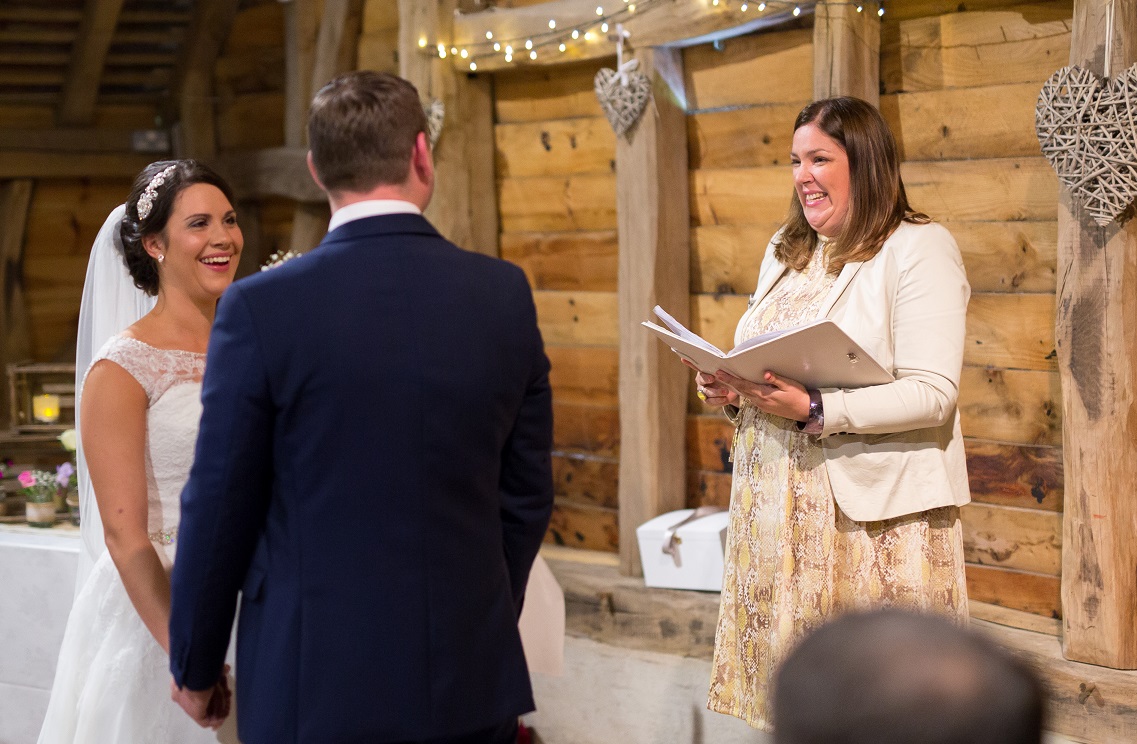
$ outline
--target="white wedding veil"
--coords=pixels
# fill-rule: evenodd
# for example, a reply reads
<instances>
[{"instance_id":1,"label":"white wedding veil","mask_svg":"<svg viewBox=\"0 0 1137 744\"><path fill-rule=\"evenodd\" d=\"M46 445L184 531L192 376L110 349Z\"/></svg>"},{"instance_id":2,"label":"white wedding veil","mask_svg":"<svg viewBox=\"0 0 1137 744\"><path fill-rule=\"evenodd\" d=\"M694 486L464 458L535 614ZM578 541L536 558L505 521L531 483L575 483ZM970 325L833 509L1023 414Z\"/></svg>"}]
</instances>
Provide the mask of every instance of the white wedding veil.
<instances>
[{"instance_id":1,"label":"white wedding veil","mask_svg":"<svg viewBox=\"0 0 1137 744\"><path fill-rule=\"evenodd\" d=\"M126 205L120 205L110 213L95 239L91 252L81 302L76 347L76 380L75 425L78 434L83 380L94 357L109 339L137 321L154 307L155 299L136 287L126 267L122 250L120 228ZM76 454L80 509L80 525L81 545L76 582L76 594L80 590L95 562L106 549L102 524L83 453L80 435Z\"/></svg>"}]
</instances>

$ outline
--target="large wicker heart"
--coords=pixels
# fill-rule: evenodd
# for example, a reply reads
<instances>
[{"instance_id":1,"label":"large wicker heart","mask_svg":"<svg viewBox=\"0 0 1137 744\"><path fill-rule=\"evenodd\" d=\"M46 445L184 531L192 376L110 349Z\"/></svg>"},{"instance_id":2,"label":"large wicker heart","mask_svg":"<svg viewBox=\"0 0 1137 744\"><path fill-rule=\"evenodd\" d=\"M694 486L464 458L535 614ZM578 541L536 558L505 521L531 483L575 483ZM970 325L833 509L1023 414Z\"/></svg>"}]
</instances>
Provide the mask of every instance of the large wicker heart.
<instances>
[{"instance_id":1,"label":"large wicker heart","mask_svg":"<svg viewBox=\"0 0 1137 744\"><path fill-rule=\"evenodd\" d=\"M599 70L594 79L594 90L604 112L617 136L623 135L627 131L638 121L651 97L651 81L640 72L626 72L626 85L618 71L606 68Z\"/></svg>"},{"instance_id":2,"label":"large wicker heart","mask_svg":"<svg viewBox=\"0 0 1137 744\"><path fill-rule=\"evenodd\" d=\"M1075 194L1099 225L1106 226L1119 217L1137 200L1137 64L1113 80L1104 80L1091 72L1076 66L1064 67L1053 74L1041 89L1036 109L1036 131L1043 153L1051 163L1061 182Z\"/></svg>"}]
</instances>

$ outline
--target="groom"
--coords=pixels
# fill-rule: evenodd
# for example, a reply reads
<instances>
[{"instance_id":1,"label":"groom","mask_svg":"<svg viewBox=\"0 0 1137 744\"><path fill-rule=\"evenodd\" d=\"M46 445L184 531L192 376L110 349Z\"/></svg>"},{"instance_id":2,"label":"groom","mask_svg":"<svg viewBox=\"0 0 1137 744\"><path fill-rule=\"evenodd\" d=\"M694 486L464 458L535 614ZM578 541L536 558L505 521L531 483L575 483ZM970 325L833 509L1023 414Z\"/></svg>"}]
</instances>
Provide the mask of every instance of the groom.
<instances>
[{"instance_id":1,"label":"groom","mask_svg":"<svg viewBox=\"0 0 1137 744\"><path fill-rule=\"evenodd\" d=\"M332 206L330 231L316 251L232 285L220 302L209 348L196 460L184 491L172 592L170 652L175 698L201 724L213 721L210 693L221 673L240 589L237 665L238 727L243 744L405 742L512 743L518 715L534 708L517 622L526 582L552 510L551 399L546 361L528 281L514 265L459 249L439 235L421 214L431 199L435 172L420 98L411 84L391 75L356 71L334 80L317 93L309 117L309 168Z\"/></svg>"}]
</instances>

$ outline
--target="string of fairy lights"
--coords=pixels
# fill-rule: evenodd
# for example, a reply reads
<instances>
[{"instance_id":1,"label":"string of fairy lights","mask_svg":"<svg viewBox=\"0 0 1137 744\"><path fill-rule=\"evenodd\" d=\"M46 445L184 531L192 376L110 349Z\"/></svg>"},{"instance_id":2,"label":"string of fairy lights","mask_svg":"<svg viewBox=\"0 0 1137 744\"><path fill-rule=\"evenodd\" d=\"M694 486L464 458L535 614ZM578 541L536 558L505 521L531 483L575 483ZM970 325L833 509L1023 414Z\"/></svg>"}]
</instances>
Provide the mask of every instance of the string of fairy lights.
<instances>
[{"instance_id":1,"label":"string of fairy lights","mask_svg":"<svg viewBox=\"0 0 1137 744\"><path fill-rule=\"evenodd\" d=\"M454 57L468 61L470 71L478 71L478 61L499 55L507 64L525 60L536 61L540 54L568 54L573 47L609 41L609 34L616 26L665 2L673 4L675 0L600 0L595 9L595 17L585 22L569 22L553 17L548 18L548 30L517 38L504 38L490 27L485 30L484 39L460 45L432 42L424 36L419 38L418 45L423 52L444 59ZM705 6L709 12L736 13L743 21L748 13L756 17L764 13L790 11L794 18L813 8L816 2L798 2L791 0L692 0ZM846 5L855 7L857 14L875 6L878 17L885 14L883 0L838 2L827 2L826 5Z\"/></svg>"}]
</instances>

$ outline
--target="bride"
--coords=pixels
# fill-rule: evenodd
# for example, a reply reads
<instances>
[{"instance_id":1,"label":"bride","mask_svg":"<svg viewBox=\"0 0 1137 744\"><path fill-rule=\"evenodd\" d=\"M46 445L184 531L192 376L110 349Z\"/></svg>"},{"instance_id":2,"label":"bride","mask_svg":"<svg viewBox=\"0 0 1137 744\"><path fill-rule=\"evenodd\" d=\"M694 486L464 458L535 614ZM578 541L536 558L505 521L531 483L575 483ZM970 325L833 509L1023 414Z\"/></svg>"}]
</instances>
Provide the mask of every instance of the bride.
<instances>
[{"instance_id":1,"label":"bride","mask_svg":"<svg viewBox=\"0 0 1137 744\"><path fill-rule=\"evenodd\" d=\"M136 744L235 741L235 727L226 722L232 697L225 674L215 684L210 703L210 728L201 728L170 699L168 662L169 574L175 556L180 494L191 465L201 411L200 390L206 351L217 300L233 280L244 241L234 213L232 191L218 175L193 160L152 163L138 176L127 202L111 213L92 250L80 319L77 371L86 374L79 389L80 470L83 493L83 545L76 597L67 625L40 743Z\"/></svg>"}]
</instances>

